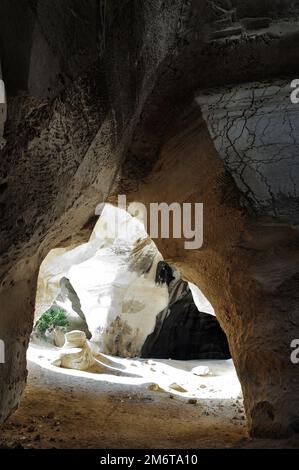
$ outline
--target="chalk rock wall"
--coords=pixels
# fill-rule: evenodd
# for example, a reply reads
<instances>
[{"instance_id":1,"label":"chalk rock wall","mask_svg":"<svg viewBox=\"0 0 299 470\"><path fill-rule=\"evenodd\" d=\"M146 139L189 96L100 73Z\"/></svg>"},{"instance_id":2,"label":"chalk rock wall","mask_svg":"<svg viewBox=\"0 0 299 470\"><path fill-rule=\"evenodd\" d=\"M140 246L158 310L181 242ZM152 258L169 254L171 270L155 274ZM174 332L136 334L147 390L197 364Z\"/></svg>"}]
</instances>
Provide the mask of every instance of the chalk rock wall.
<instances>
[{"instance_id":1,"label":"chalk rock wall","mask_svg":"<svg viewBox=\"0 0 299 470\"><path fill-rule=\"evenodd\" d=\"M112 194L126 194L135 202L205 202L204 246L191 254L184 251L183 240L156 240L163 258L180 268L185 279L197 284L211 301L221 324L228 336L231 351L242 385L249 428L254 435L279 435L298 430L298 367L290 362L290 341L298 337L298 233L295 222L297 198L288 172L285 187L279 172L287 171L277 156L277 150L289 161L291 146L297 156L297 140L290 138L289 117L293 125L293 114L287 111L285 124L280 116L272 120L276 99L279 114L284 113L279 97L272 95L269 104L272 132L278 132L279 122L283 123L285 147L280 149L270 136L263 116L260 124L250 114L244 82L253 88L264 81L276 83L282 77L298 78L298 0L213 0L199 2L194 0L159 0L114 2L90 0L37 0L33 1L1 0L0 5L0 30L2 71L8 97L8 115L4 135L7 144L1 151L0 182L0 337L5 343L6 363L0 365L0 421L4 420L17 406L26 381L26 350L32 327L38 271L42 261L52 248L73 247L87 241L96 222L95 206ZM244 108L250 131L255 127L266 158L253 153L233 131L222 133L225 155L215 141L207 108L203 101L204 119L198 104L191 106L195 96L203 96L205 89L225 89L223 96L233 87L241 90L242 101L236 115ZM245 188L242 182L242 167L237 170L240 149L247 160ZM221 133L226 126L213 111L210 116ZM274 161L267 150L274 143ZM237 141L227 145L231 132ZM264 130L267 139L263 145L261 134ZM232 114L228 113L227 120L230 128Z\"/></svg>"},{"instance_id":2,"label":"chalk rock wall","mask_svg":"<svg viewBox=\"0 0 299 470\"><path fill-rule=\"evenodd\" d=\"M249 425L253 435L279 436L294 432L299 418L296 392L299 378L298 367L291 362L291 341L298 336L298 291L295 286L298 282L298 269L299 237L296 225L276 216L270 216L261 209L261 213L255 212L250 202L237 185L225 164L223 156L220 158L196 101L193 106L178 119L176 128L168 136L160 153L160 158L142 185L136 185L136 190L129 195L130 199L142 202L148 206L159 195L159 199L168 202L202 201L204 205L204 243L200 250L185 250L183 237L179 239L163 239L159 237L155 242L168 262L177 266L185 279L197 285L211 302L222 327L228 338L229 346L242 386Z\"/></svg>"},{"instance_id":3,"label":"chalk rock wall","mask_svg":"<svg viewBox=\"0 0 299 470\"><path fill-rule=\"evenodd\" d=\"M299 200L298 196L299 178L298 154L299 150L299 130L298 126L299 112L299 106L291 102L291 80L260 83L253 83L232 87L228 90L213 90L207 91L201 96L197 98L216 148L237 185L245 196L251 201L252 205L258 212L283 217L294 223L299 224Z\"/></svg>"},{"instance_id":4,"label":"chalk rock wall","mask_svg":"<svg viewBox=\"0 0 299 470\"><path fill-rule=\"evenodd\" d=\"M2 72L8 96L8 115L4 136L7 145L1 150L0 193L1 226L0 231L0 325L1 339L5 342L7 362L0 368L0 421L4 420L17 405L26 381L26 350L32 327L38 271L41 263L50 250L62 246L73 247L88 240L96 221L94 214L96 205L108 197L139 119L145 108L151 107L153 90L158 86L159 94L164 95L166 87L160 87L159 81L167 70L173 78L176 72L170 65L181 60L188 45L185 41L191 20L199 33L203 21L200 14L204 5L182 4L180 0L173 1L151 0L147 2L110 2L103 0L69 0L63 1L41 0L33 1L3 0L0 4L0 32Z\"/></svg>"},{"instance_id":5,"label":"chalk rock wall","mask_svg":"<svg viewBox=\"0 0 299 470\"><path fill-rule=\"evenodd\" d=\"M209 301L204 295L200 289L194 284L190 282L188 284L192 294L193 301L199 312L202 312L210 314L215 316L215 311L213 307Z\"/></svg>"},{"instance_id":6,"label":"chalk rock wall","mask_svg":"<svg viewBox=\"0 0 299 470\"><path fill-rule=\"evenodd\" d=\"M67 276L77 295L93 341L97 344L102 352L127 357L139 355L145 339L154 329L157 314L168 304L168 291L166 286L155 286L155 277L157 264L162 258L155 245L148 237L139 221L126 212L110 205L106 205L91 237L90 242L69 251L63 249L53 250L41 265L38 285L36 309L36 319L56 300L61 290L61 278ZM68 296L65 303L58 299L58 304L69 310Z\"/></svg>"}]
</instances>

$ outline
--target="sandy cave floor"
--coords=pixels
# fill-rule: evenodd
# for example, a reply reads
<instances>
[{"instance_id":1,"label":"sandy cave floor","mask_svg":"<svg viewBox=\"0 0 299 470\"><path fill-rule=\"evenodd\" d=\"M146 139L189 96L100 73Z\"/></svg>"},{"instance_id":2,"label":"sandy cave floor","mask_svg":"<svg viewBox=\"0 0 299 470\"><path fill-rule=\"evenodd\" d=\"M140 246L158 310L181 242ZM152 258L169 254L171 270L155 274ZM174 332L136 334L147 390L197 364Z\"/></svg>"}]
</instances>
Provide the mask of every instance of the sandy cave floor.
<instances>
[{"instance_id":1,"label":"sandy cave floor","mask_svg":"<svg viewBox=\"0 0 299 470\"><path fill-rule=\"evenodd\" d=\"M268 440L262 441L248 439L240 386L231 361L175 361L124 359L102 356L96 368L91 372L76 371L54 367L51 362L57 351L47 351L31 345L28 354L28 366L29 372L28 383L19 408L0 429L0 446L16 448L129 448L207 448L240 447L285 447L286 441L273 442ZM200 365L209 366L209 374L202 376L193 375L192 369ZM298 442L289 445L296 447Z\"/></svg>"}]
</instances>

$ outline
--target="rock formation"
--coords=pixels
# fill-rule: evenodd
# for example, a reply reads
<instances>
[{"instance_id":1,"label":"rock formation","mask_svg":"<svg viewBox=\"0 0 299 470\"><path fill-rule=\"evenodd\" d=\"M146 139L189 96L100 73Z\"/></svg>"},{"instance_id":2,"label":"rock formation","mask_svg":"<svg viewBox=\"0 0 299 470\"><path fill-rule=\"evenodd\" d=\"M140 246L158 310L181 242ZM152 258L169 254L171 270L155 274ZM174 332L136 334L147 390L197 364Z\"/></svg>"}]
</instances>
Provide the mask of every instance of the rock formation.
<instances>
[{"instance_id":1,"label":"rock formation","mask_svg":"<svg viewBox=\"0 0 299 470\"><path fill-rule=\"evenodd\" d=\"M125 212L112 207L105 207L100 219L96 234L106 240L104 246L98 251L94 257L83 263L72 267L69 273L70 280L80 299L93 340L99 345L101 352L126 357L138 356L142 346L147 336L154 328L156 316L168 303L168 293L166 287L159 287L155 285L155 274L157 264L162 258L154 243L150 240L144 230L135 219ZM118 229L120 233L115 237L114 233L109 233L109 228L114 217L118 217Z\"/></svg>"},{"instance_id":2,"label":"rock formation","mask_svg":"<svg viewBox=\"0 0 299 470\"><path fill-rule=\"evenodd\" d=\"M0 7L1 63L8 96L8 116L4 136L7 142L1 153L0 197L1 217L0 247L0 335L5 344L6 363L0 366L0 419L4 420L17 406L26 381L26 350L32 326L38 272L41 262L52 248L73 247L87 240L95 224L94 207L109 197L113 203L117 194L126 194L130 202L204 202L204 243L202 249L185 251L183 239L156 239L157 246L166 260L179 268L185 279L199 286L210 301L226 334L242 386L249 429L254 436L277 436L298 430L299 412L298 396L299 368L290 361L290 342L299 336L298 307L299 246L298 227L298 149L296 127L298 107L290 105L286 86L298 75L298 0L235 0L227 1L163 0L108 2L101 0L36 0L32 1L2 0Z\"/></svg>"},{"instance_id":3,"label":"rock formation","mask_svg":"<svg viewBox=\"0 0 299 470\"><path fill-rule=\"evenodd\" d=\"M100 220L96 225L89 242L70 250L61 249L52 251L41 265L38 281L35 315L36 319L55 302L68 313L70 329L74 329L74 315L83 318L87 325L85 332L90 331L92 340L99 346L101 352L126 357L139 356L146 337L153 331L157 314L168 304L168 292L166 286L156 286L155 281L156 265L163 258L148 236L140 222L125 211L106 205L102 212ZM62 292L62 279L69 279L69 285L63 280L64 294ZM78 324L76 329L82 329Z\"/></svg>"},{"instance_id":4,"label":"rock formation","mask_svg":"<svg viewBox=\"0 0 299 470\"><path fill-rule=\"evenodd\" d=\"M188 284L180 280L177 282L173 280L170 284L170 301L166 308L158 314L154 331L148 336L142 348L141 355L145 358L156 358L184 360L205 359L216 359L223 360L231 358L226 337L215 316L199 311L194 302L191 290L188 288ZM173 298L171 295L172 283L174 289L179 291ZM181 292L178 288L182 287Z\"/></svg>"},{"instance_id":5,"label":"rock formation","mask_svg":"<svg viewBox=\"0 0 299 470\"><path fill-rule=\"evenodd\" d=\"M69 331L81 329L98 347L100 352L124 357L160 357L176 359L225 359L229 357L226 339L216 319L205 320L214 315L214 309L195 284L190 284L190 291L187 283L182 281L178 272L174 272L172 294L168 297L166 285L157 281L158 265L166 265L154 244L136 218L122 210L106 205L96 226L89 242L72 250L53 250L42 264L39 273L35 312L36 319L53 305L62 308L68 318L68 325L63 329ZM50 332L47 338L57 346L63 346L64 336L58 328ZM158 325L163 323L163 334L159 336ZM166 314L171 307L171 318L165 320ZM114 233L113 220L117 221L117 233ZM152 347L152 339L158 336L155 347ZM172 309L172 303L179 301L177 307ZM209 344L214 337L214 345Z\"/></svg>"},{"instance_id":6,"label":"rock formation","mask_svg":"<svg viewBox=\"0 0 299 470\"><path fill-rule=\"evenodd\" d=\"M53 365L60 367L71 369L83 370L87 370L91 368L95 363L94 355L92 349L89 345L84 332L75 330L65 334L65 343L57 359L53 360Z\"/></svg>"}]
</instances>

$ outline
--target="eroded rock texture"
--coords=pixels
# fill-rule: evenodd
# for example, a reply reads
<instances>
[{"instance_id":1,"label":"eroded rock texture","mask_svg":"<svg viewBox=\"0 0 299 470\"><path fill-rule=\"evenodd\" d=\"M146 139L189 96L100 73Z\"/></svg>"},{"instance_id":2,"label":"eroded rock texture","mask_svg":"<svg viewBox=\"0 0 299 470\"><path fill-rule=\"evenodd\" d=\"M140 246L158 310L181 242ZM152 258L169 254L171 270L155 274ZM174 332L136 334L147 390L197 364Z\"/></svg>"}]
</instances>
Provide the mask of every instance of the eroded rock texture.
<instances>
[{"instance_id":1,"label":"eroded rock texture","mask_svg":"<svg viewBox=\"0 0 299 470\"><path fill-rule=\"evenodd\" d=\"M271 1L219 0L212 1L162 0L110 2L91 0L36 0L32 1L2 0L0 8L1 61L8 94L8 119L5 132L6 146L1 152L0 206L1 210L1 246L0 336L5 340L7 361L0 369L0 419L5 419L17 405L26 377L25 353L32 324L38 267L50 249L61 245L70 246L86 239L95 224L94 209L99 202L120 192L127 194L130 200L144 202L203 202L205 218L204 246L199 251L187 252L181 239L156 241L164 258L181 269L186 279L197 284L211 302L226 333L243 389L249 428L255 435L278 435L298 428L298 367L290 362L290 340L299 336L298 297L297 165L296 111L291 110L286 88L272 93L282 75L291 81L298 73L298 1L284 0ZM255 87L261 109L249 100ZM266 87L270 94L264 101L260 95ZM215 101L223 97L224 107Z\"/></svg>"},{"instance_id":2,"label":"eroded rock texture","mask_svg":"<svg viewBox=\"0 0 299 470\"><path fill-rule=\"evenodd\" d=\"M126 357L139 356L141 348L147 336L153 331L157 314L168 304L168 291L166 286L159 286L155 284L157 264L162 258L154 243L150 240L141 223L125 211L107 204L103 210L100 218L93 231L90 241L71 250L61 249L53 250L40 266L35 314L36 319L55 302L70 313L70 301L72 301L72 308L85 319L93 341L102 353ZM69 279L75 296L68 290L65 299L61 299L61 281L66 275ZM69 328L74 329L71 318ZM76 297L79 308L74 301Z\"/></svg>"},{"instance_id":3,"label":"eroded rock texture","mask_svg":"<svg viewBox=\"0 0 299 470\"><path fill-rule=\"evenodd\" d=\"M250 201L256 211L271 215L284 217L293 223L298 224L299 210L299 199L298 190L299 180L298 159L296 155L299 150L299 131L298 126L299 108L292 103L290 81L286 80L241 85L221 91L208 92L197 98L217 150L241 191Z\"/></svg>"}]
</instances>

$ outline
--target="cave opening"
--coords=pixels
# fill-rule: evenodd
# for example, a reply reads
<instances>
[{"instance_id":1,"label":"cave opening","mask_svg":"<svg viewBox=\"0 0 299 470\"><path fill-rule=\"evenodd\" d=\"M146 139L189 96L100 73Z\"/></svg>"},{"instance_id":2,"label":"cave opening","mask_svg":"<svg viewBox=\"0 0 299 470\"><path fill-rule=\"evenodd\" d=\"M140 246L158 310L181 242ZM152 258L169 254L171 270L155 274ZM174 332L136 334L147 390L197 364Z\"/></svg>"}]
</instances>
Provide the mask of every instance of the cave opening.
<instances>
[{"instance_id":1,"label":"cave opening","mask_svg":"<svg viewBox=\"0 0 299 470\"><path fill-rule=\"evenodd\" d=\"M176 441L184 430L198 433L196 439L206 433L206 445L211 447L237 442L246 431L241 387L226 343L226 338L217 322L213 307L198 287L181 279L179 271L166 263L154 242L149 237L136 211L132 214L106 204L88 242L77 246L52 249L40 267L37 288L34 325L27 354L29 379L20 409L11 419L27 422L29 409L34 424L23 430L27 445L37 436L31 431L42 415L43 436L41 446L46 447L59 438L62 447L86 445L99 445L95 429L110 423L111 433L106 431L104 446L122 447L121 436L135 440L140 446L150 439L152 445L168 445L175 446ZM83 426L97 401L99 409L83 433L75 430L71 423L73 415ZM140 433L127 433L127 424L132 419ZM144 430L146 426L155 427L147 438ZM170 270L170 282L165 280L165 267ZM148 423L152 414L153 424ZM36 407L32 416L33 403Z\"/></svg>"}]
</instances>

